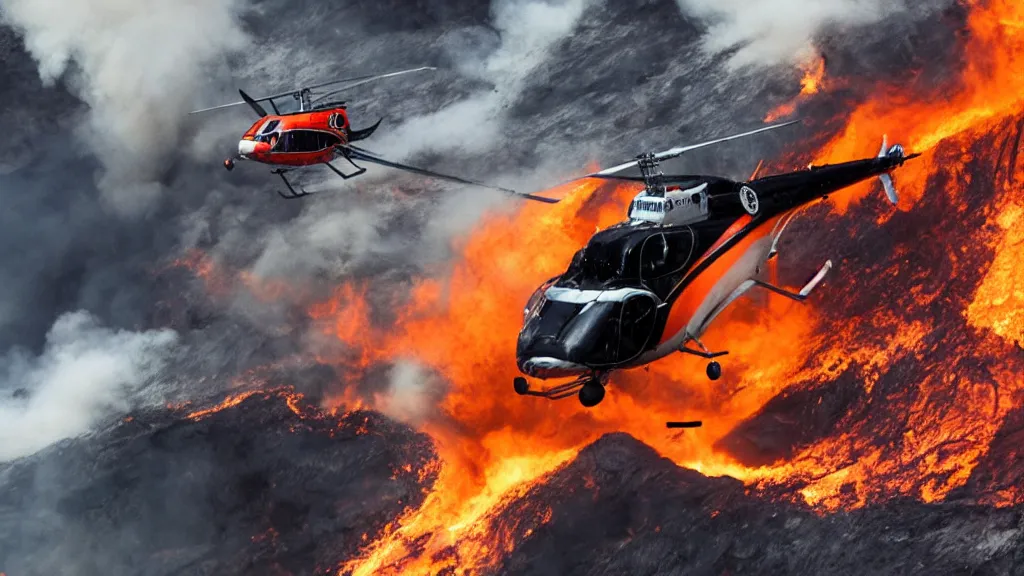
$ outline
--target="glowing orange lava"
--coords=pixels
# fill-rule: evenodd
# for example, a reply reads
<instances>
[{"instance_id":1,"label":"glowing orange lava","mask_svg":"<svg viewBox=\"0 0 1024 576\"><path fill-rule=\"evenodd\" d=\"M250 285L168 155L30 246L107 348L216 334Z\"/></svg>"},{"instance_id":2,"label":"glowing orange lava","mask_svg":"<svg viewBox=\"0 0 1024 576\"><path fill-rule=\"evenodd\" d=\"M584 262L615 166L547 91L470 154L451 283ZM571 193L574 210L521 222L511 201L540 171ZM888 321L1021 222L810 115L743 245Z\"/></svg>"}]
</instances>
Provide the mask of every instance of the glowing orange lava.
<instances>
[{"instance_id":1,"label":"glowing orange lava","mask_svg":"<svg viewBox=\"0 0 1024 576\"><path fill-rule=\"evenodd\" d=\"M636 188L585 182L568 192L568 200L554 207L525 206L518 213L491 216L462 242L448 278L419 281L395 326L388 329L351 328L365 319L365 292L344 286L336 299L312 309L324 330L362 351L360 365L410 361L440 374L449 387L438 409L418 425L435 439L443 465L433 490L419 509L408 510L339 574L427 574L492 566L504 551L501 543L481 533L486 514L571 458L584 446L606 432L625 430L680 464L711 475L730 475L762 487L798 483L803 500L822 509L859 506L886 495L903 494L933 502L964 483L1008 411L1016 404L1013 394L994 400L987 386L959 382L954 409L937 416L928 401L953 386L948 375L936 374L917 385L918 397L909 407L906 433L894 460L872 444L870 431L834 435L773 466L749 469L714 444L794 382L828 382L851 366L857 366L867 395L895 359L923 354L924 339L934 328L926 319L908 324L892 315L866 319L866 328L888 336L876 342L851 341L805 367L805 352L821 341L813 309L773 299L739 304L713 327L705 339L712 344L728 342L732 361L724 379L713 387L705 383L700 362L680 356L656 363L647 370L614 375L607 400L597 409L586 411L573 401L553 402L517 397L511 391L515 344L523 304L538 283L562 271L572 254L594 230L621 220L623 207ZM904 94L894 86L852 111L847 127L816 156L817 164L860 158L877 152L884 134L926 157L900 171L903 210L920 199L927 177L936 170L934 151L939 142L979 133L1021 109L1024 80L1024 31L1011 23L1024 22L1024 5L1012 0L972 4L963 73L954 88L944 87L933 94ZM998 259L969 314L973 322L1011 338L1020 326L1021 277L1011 264L1022 257L1016 222L1022 210L1008 203ZM823 91L824 63L819 59L805 70L801 98ZM704 419L705 428L675 435L663 429L666 419ZM842 213L876 183L841 196L834 209ZM908 465L915 475L900 484ZM1009 389L1021 384L1002 380ZM758 353L769 345L772 355Z\"/></svg>"},{"instance_id":2,"label":"glowing orange lava","mask_svg":"<svg viewBox=\"0 0 1024 576\"><path fill-rule=\"evenodd\" d=\"M491 214L456 246L457 256L445 276L415 280L390 326L375 325L365 282L340 285L331 299L311 306L307 313L320 331L342 345L346 354L318 358L357 375L386 364L412 366L421 371L417 381L442 385L439 402L397 385L368 399L349 386L328 404L348 410L370 407L409 421L434 439L439 456L433 488L420 508L408 509L375 539L368 538L362 556L339 568L339 574L415 574L460 573L492 566L508 551L509 541L487 533L487 518L502 502L516 498L606 432L625 431L677 463L710 475L730 475L766 493L779 488L821 511L856 507L902 494L928 502L942 499L966 482L1008 414L1020 406L1024 385L1014 365L981 368L960 367L954 357L899 393L880 390L893 364L930 357L941 329L927 312L910 320L881 305L876 313L838 325L819 326L819 311L771 295L740 301L718 319L704 339L710 348L730 350L728 369L720 382L708 385L701 361L679 355L632 372L613 374L606 401L590 411L571 400L553 402L514 395L515 347L525 301L541 282L563 271L574 252L598 229L620 221L636 187L586 180L552 192L566 199L554 206L524 205L517 212ZM920 203L930 178L945 185L943 201L964 204L973 142L1024 109L1024 4L1018 0L970 1L960 72L954 80L929 92L907 93L903 86L877 86L874 96L849 112L847 126L814 157L814 164L835 163L878 153L883 135L925 155L898 171L902 211ZM898 403L902 418L898 442L880 447L874 430L857 413L843 416L834 434L797 449L790 457L763 467L746 466L717 444L783 392L825 386L852 372L863 397ZM967 345L987 352L1024 343L1024 275L1017 263L1024 260L1024 162L1014 161L997 185L988 228L971 237L995 256L978 289L961 313L975 334L963 336ZM270 298L282 293L244 275L233 279L200 253L179 263L194 270L214 292L239 284ZM805 62L798 103L831 89L822 58ZM834 215L841 215L879 185L873 182L832 197ZM941 293L914 289L910 291L917 309L951 305ZM238 404L255 392L246 392L187 416L197 419ZM704 428L677 433L664 429L665 420L704 420ZM849 224L864 235L894 216L887 210L875 221ZM550 511L530 520L527 532L550 520ZM1002 141L1008 155L1021 144L1010 134ZM290 395L287 405L301 417L299 397ZM844 283L855 283L858 271L844 270ZM1007 503L1021 496L1010 490L1002 496ZM961 265L962 254L951 255L951 267ZM869 272L895 276L898 268Z\"/></svg>"}]
</instances>

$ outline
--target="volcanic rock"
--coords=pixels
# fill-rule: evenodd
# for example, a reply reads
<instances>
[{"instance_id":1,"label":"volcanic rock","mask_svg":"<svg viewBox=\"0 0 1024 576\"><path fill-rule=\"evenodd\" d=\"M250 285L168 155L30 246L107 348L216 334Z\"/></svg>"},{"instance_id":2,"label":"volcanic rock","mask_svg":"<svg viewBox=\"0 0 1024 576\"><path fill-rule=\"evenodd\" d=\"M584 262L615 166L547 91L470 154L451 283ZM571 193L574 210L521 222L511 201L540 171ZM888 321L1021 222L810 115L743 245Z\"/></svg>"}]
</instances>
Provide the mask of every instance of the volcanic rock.
<instances>
[{"instance_id":1,"label":"volcanic rock","mask_svg":"<svg viewBox=\"0 0 1024 576\"><path fill-rule=\"evenodd\" d=\"M370 411L332 417L300 403L298 396L280 391L253 395L234 406L204 415L187 415L175 408L138 414L100 434L60 444L44 452L0 468L0 570L12 575L31 575L308 574L346 558L407 506L418 506L435 475L429 473L434 455L429 439Z\"/></svg>"},{"instance_id":2,"label":"volcanic rock","mask_svg":"<svg viewBox=\"0 0 1024 576\"><path fill-rule=\"evenodd\" d=\"M628 435L610 434L583 450L575 460L533 488L523 499L510 503L491 517L493 529L519 535L515 550L500 563L494 573L550 575L645 574L733 575L740 574L936 574L940 573L1009 574L1024 563L1023 518L1020 509L996 509L951 503L930 504L898 499L878 506L821 517L802 505L768 500L761 495L747 492L738 480L708 477L679 467ZM544 510L547 522L516 532L519 519L537 517L537 510Z\"/></svg>"}]
</instances>

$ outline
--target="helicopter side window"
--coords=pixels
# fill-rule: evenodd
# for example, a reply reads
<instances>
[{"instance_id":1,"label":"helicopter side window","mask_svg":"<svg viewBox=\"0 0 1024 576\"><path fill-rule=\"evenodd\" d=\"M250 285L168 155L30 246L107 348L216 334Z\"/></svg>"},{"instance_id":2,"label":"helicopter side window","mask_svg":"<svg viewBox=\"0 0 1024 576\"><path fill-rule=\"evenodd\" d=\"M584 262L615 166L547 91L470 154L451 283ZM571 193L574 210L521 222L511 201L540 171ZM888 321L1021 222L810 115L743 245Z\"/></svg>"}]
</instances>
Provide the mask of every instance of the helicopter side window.
<instances>
[{"instance_id":1,"label":"helicopter side window","mask_svg":"<svg viewBox=\"0 0 1024 576\"><path fill-rule=\"evenodd\" d=\"M329 135L326 133L308 130L295 130L286 132L282 134L276 151L283 152L300 153L315 152L323 150L333 145Z\"/></svg>"},{"instance_id":2,"label":"helicopter side window","mask_svg":"<svg viewBox=\"0 0 1024 576\"><path fill-rule=\"evenodd\" d=\"M653 235L646 239L641 252L640 265L640 275L642 284L647 288L663 299L668 297L699 253L696 249L695 236L690 228Z\"/></svg>"},{"instance_id":3,"label":"helicopter side window","mask_svg":"<svg viewBox=\"0 0 1024 576\"><path fill-rule=\"evenodd\" d=\"M549 288L555 284L559 277L555 277L542 284L531 296L526 305L524 311L524 322L535 312L539 310L541 306L546 301L545 294Z\"/></svg>"},{"instance_id":4,"label":"helicopter side window","mask_svg":"<svg viewBox=\"0 0 1024 576\"><path fill-rule=\"evenodd\" d=\"M294 133L289 131L290 132L284 132L280 134L277 144L274 148L274 152L282 152L286 153L291 152L296 152L293 148L293 137Z\"/></svg>"},{"instance_id":5,"label":"helicopter side window","mask_svg":"<svg viewBox=\"0 0 1024 576\"><path fill-rule=\"evenodd\" d=\"M628 299L623 303L620 318L620 339L618 353L620 362L634 358L644 351L654 330L656 321L657 305L654 299L646 295L638 295Z\"/></svg>"},{"instance_id":6,"label":"helicopter side window","mask_svg":"<svg viewBox=\"0 0 1024 576\"><path fill-rule=\"evenodd\" d=\"M325 132L318 132L319 146L320 150L326 149L340 144L340 139L336 135Z\"/></svg>"},{"instance_id":7,"label":"helicopter side window","mask_svg":"<svg viewBox=\"0 0 1024 576\"><path fill-rule=\"evenodd\" d=\"M652 280L666 277L682 272L692 259L694 250L694 236L692 230L688 229L655 234L646 239L641 250L640 265L640 277L645 280Z\"/></svg>"}]
</instances>

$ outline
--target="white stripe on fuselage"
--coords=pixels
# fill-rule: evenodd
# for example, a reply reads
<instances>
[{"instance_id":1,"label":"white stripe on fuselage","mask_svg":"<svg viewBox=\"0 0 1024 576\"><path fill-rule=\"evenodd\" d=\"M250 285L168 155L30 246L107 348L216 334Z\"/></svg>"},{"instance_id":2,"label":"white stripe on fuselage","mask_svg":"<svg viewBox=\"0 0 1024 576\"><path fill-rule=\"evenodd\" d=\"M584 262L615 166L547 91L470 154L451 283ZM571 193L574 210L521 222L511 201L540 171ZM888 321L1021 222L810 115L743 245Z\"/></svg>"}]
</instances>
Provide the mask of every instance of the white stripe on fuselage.
<instances>
[{"instance_id":1,"label":"white stripe on fuselage","mask_svg":"<svg viewBox=\"0 0 1024 576\"><path fill-rule=\"evenodd\" d=\"M579 305L597 302L623 302L633 296L642 295L651 297L660 304L660 300L651 292L645 290L633 288L625 288L614 290L583 290L554 287L550 287L545 294L547 300Z\"/></svg>"}]
</instances>

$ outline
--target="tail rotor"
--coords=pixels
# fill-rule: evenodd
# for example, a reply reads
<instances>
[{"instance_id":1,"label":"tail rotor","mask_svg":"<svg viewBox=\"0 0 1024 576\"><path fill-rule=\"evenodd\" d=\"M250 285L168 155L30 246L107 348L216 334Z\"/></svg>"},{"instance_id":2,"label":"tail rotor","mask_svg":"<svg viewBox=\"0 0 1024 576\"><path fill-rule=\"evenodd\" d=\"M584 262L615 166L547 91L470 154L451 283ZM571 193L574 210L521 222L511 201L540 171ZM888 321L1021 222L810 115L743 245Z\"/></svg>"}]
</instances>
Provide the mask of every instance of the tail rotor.
<instances>
[{"instance_id":1,"label":"tail rotor","mask_svg":"<svg viewBox=\"0 0 1024 576\"><path fill-rule=\"evenodd\" d=\"M900 144L896 144L891 147L888 146L887 136L883 135L882 145L878 157L880 159L887 159L893 161L893 168L900 166L907 160L915 158L919 156L919 154L906 155L904 147ZM892 205L898 205L899 197L891 175L892 169L879 175L879 177L886 195Z\"/></svg>"}]
</instances>

